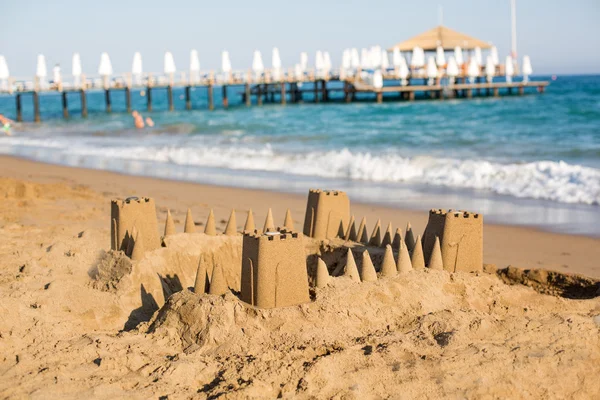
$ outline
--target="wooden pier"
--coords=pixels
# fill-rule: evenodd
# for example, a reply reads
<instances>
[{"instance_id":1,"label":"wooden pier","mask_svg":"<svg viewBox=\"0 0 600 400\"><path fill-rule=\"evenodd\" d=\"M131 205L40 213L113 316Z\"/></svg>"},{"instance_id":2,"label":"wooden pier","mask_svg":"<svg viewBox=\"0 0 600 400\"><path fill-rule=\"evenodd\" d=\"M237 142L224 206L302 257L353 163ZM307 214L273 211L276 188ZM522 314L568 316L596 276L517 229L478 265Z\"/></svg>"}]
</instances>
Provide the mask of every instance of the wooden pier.
<instances>
[{"instance_id":1,"label":"wooden pier","mask_svg":"<svg viewBox=\"0 0 600 400\"><path fill-rule=\"evenodd\" d=\"M82 77L80 86L76 87L67 83L43 87L36 80L33 86L17 82L11 85L12 90L0 92L0 94L15 96L17 122L23 122L23 103L25 96L30 97L33 105L34 122L41 122L40 101L40 93L60 93L64 119L70 118L68 93L78 93L82 118L86 118L89 114L87 97L90 92L104 91L105 113L113 112L112 97L115 93L124 92L125 100L125 109L120 111L132 112L131 91L136 90L145 92L147 112L153 111L153 96L161 95L167 96L168 111L175 111L173 90L184 90L186 111L194 109L192 101L191 91L197 89L206 89L208 110L215 110L214 91L216 86L221 88L222 107L227 110L230 106L229 98L232 94L239 95L244 106L259 105L266 103L294 104L310 101L315 103L342 102L350 103L359 100L373 100L379 103L386 101L413 101L419 99L428 99L471 98L477 96L496 97L513 94L522 95L529 89L542 93L550 82L544 81L514 82L509 83L501 76L495 77L496 82L481 82L485 77L476 78L475 83L469 83L465 76L456 77L456 83L452 83L446 78L438 78L432 85L427 84L427 78L413 74L406 85L399 85L400 81L392 70L383 75L385 84L382 88L376 88L362 80L360 72L350 75L339 72L319 77L315 71L311 71L298 78L289 71L278 79L272 79L273 74L268 71L257 78L253 73L237 73L216 79L212 72L195 81L188 80L183 73L177 82L173 76L168 77L148 75L142 84L132 82L131 74L109 80L89 79ZM341 92L341 96L334 95Z\"/></svg>"}]
</instances>

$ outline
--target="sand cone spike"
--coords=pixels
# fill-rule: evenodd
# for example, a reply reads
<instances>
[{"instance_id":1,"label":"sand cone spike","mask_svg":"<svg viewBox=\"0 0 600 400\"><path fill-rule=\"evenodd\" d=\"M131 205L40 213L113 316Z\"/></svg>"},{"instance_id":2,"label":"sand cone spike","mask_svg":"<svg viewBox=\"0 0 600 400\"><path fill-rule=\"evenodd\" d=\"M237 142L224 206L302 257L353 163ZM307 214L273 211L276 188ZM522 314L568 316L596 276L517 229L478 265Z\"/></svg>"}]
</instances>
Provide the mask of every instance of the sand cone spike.
<instances>
[{"instance_id":1,"label":"sand cone spike","mask_svg":"<svg viewBox=\"0 0 600 400\"><path fill-rule=\"evenodd\" d=\"M349 223L348 228L344 237L345 240L356 241L357 239L357 235L355 223L355 219L354 215L352 215Z\"/></svg>"},{"instance_id":2,"label":"sand cone spike","mask_svg":"<svg viewBox=\"0 0 600 400\"><path fill-rule=\"evenodd\" d=\"M380 273L382 277L392 277L397 275L397 269L391 245L389 243L386 247L384 256L381 268Z\"/></svg>"},{"instance_id":3,"label":"sand cone spike","mask_svg":"<svg viewBox=\"0 0 600 400\"><path fill-rule=\"evenodd\" d=\"M247 217L244 228L245 233L246 232L254 232L255 228L256 230L255 226L253 214L252 209L249 209Z\"/></svg>"},{"instance_id":4,"label":"sand cone spike","mask_svg":"<svg viewBox=\"0 0 600 400\"><path fill-rule=\"evenodd\" d=\"M284 220L284 228L289 231L294 231L294 225L290 209L289 208L286 210L286 214Z\"/></svg>"},{"instance_id":5,"label":"sand cone spike","mask_svg":"<svg viewBox=\"0 0 600 400\"><path fill-rule=\"evenodd\" d=\"M198 294L204 294L209 286L208 280L207 265L206 260L205 262L204 256L201 255L198 265L196 277L194 287L194 292Z\"/></svg>"},{"instance_id":6,"label":"sand cone spike","mask_svg":"<svg viewBox=\"0 0 600 400\"><path fill-rule=\"evenodd\" d=\"M377 247L381 246L381 222L382 221L378 220L374 228L370 239L369 244L373 246L377 246Z\"/></svg>"},{"instance_id":7,"label":"sand cone spike","mask_svg":"<svg viewBox=\"0 0 600 400\"><path fill-rule=\"evenodd\" d=\"M420 235L418 235L416 241L412 254L411 259L411 263L413 267L413 269L417 270L421 270L425 268L425 264L424 257Z\"/></svg>"},{"instance_id":8,"label":"sand cone spike","mask_svg":"<svg viewBox=\"0 0 600 400\"><path fill-rule=\"evenodd\" d=\"M133 247L131 254L131 260L136 261L140 261L143 257L145 252L144 245L141 232L137 232L134 242Z\"/></svg>"},{"instance_id":9,"label":"sand cone spike","mask_svg":"<svg viewBox=\"0 0 600 400\"><path fill-rule=\"evenodd\" d=\"M385 247L392 244L392 240L393 236L392 226L391 221L388 225L385 233L382 240L381 247Z\"/></svg>"},{"instance_id":10,"label":"sand cone spike","mask_svg":"<svg viewBox=\"0 0 600 400\"><path fill-rule=\"evenodd\" d=\"M368 244L368 237L366 223L366 217L363 217L359 226L357 234L357 242Z\"/></svg>"},{"instance_id":11,"label":"sand cone spike","mask_svg":"<svg viewBox=\"0 0 600 400\"><path fill-rule=\"evenodd\" d=\"M215 264L213 269L212 278L210 282L209 294L214 295L220 295L224 294L229 291L229 287L228 287L226 279L224 275L223 270L220 264Z\"/></svg>"},{"instance_id":12,"label":"sand cone spike","mask_svg":"<svg viewBox=\"0 0 600 400\"><path fill-rule=\"evenodd\" d=\"M330 276L326 265L324 261L320 258L318 258L315 285L318 288L323 288L327 286L330 281Z\"/></svg>"},{"instance_id":13,"label":"sand cone spike","mask_svg":"<svg viewBox=\"0 0 600 400\"><path fill-rule=\"evenodd\" d=\"M407 225L405 232L405 236L404 240L408 248L409 253L413 253L412 252L415 246L415 240L414 236L410 222L408 222Z\"/></svg>"},{"instance_id":14,"label":"sand cone spike","mask_svg":"<svg viewBox=\"0 0 600 400\"><path fill-rule=\"evenodd\" d=\"M212 209L210 209L210 210L205 227L204 233L211 236L216 236L216 231L214 214Z\"/></svg>"},{"instance_id":15,"label":"sand cone spike","mask_svg":"<svg viewBox=\"0 0 600 400\"><path fill-rule=\"evenodd\" d=\"M167 215L165 223L164 236L165 237L172 235L176 233L176 229L175 226L170 210L167 210Z\"/></svg>"},{"instance_id":16,"label":"sand cone spike","mask_svg":"<svg viewBox=\"0 0 600 400\"><path fill-rule=\"evenodd\" d=\"M362 255L362 264L360 272L361 280L363 282L369 282L377 280L377 274L373 264L370 256L368 250L365 250Z\"/></svg>"},{"instance_id":17,"label":"sand cone spike","mask_svg":"<svg viewBox=\"0 0 600 400\"><path fill-rule=\"evenodd\" d=\"M265 233L274 231L275 229L271 208L268 209L267 217L266 217L263 229L264 234Z\"/></svg>"},{"instance_id":18,"label":"sand cone spike","mask_svg":"<svg viewBox=\"0 0 600 400\"><path fill-rule=\"evenodd\" d=\"M237 235L237 226L235 210L233 208L232 210L224 232L225 235L233 236Z\"/></svg>"},{"instance_id":19,"label":"sand cone spike","mask_svg":"<svg viewBox=\"0 0 600 400\"><path fill-rule=\"evenodd\" d=\"M392 249L395 250L399 251L402 241L402 230L399 228L397 228L396 232L393 239L392 245Z\"/></svg>"},{"instance_id":20,"label":"sand cone spike","mask_svg":"<svg viewBox=\"0 0 600 400\"><path fill-rule=\"evenodd\" d=\"M184 233L195 233L196 231L195 224L192 215L191 211L188 207L184 228Z\"/></svg>"},{"instance_id":21,"label":"sand cone spike","mask_svg":"<svg viewBox=\"0 0 600 400\"><path fill-rule=\"evenodd\" d=\"M360 275L352 252L350 248L349 247L347 254L346 266L344 272L344 276L350 277L353 281L360 282Z\"/></svg>"},{"instance_id":22,"label":"sand cone spike","mask_svg":"<svg viewBox=\"0 0 600 400\"><path fill-rule=\"evenodd\" d=\"M399 274L405 274L413 270L412 264L408 250L408 249L405 243L400 243L400 248L398 257L397 268Z\"/></svg>"},{"instance_id":23,"label":"sand cone spike","mask_svg":"<svg viewBox=\"0 0 600 400\"><path fill-rule=\"evenodd\" d=\"M428 263L428 267L433 270L443 270L443 263L441 249L439 239L440 238L436 236L436 238L432 252Z\"/></svg>"}]
</instances>

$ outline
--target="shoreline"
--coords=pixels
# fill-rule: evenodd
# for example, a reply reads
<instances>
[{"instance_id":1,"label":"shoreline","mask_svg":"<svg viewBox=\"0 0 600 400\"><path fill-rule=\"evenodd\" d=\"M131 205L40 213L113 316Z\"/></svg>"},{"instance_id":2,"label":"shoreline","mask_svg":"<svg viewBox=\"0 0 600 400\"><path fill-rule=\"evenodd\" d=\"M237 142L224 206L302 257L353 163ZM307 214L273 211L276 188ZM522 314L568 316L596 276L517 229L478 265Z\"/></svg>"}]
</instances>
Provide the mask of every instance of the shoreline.
<instances>
[{"instance_id":1,"label":"shoreline","mask_svg":"<svg viewBox=\"0 0 600 400\"><path fill-rule=\"evenodd\" d=\"M43 183L62 183L72 186L84 186L105 196L107 210L111 198L135 195L155 197L161 226L164 211L169 208L177 221L183 222L187 208L191 208L197 225L203 224L210 208L214 209L218 229L223 229L232 207L238 214L238 223L242 225L249 207L253 210L257 224L262 224L268 209L272 208L276 224L281 224L287 207L291 209L296 227L300 231L304 218L306 195L265 190L249 189L155 178L98 170L50 164L4 155L0 157L0 177ZM600 279L600 266L596 261L600 256L600 239L595 237L551 232L532 227L486 223L484 234L484 263L494 264L502 268L510 265L526 268L541 268L563 272L577 273ZM358 222L365 215L369 231L373 228L377 219L381 219L383 230L390 221L394 230L398 227L404 230L409 221L416 233L422 233L427 222L428 210L417 211L386 206L356 202L351 199L351 210ZM109 214L105 214L108 225Z\"/></svg>"}]
</instances>

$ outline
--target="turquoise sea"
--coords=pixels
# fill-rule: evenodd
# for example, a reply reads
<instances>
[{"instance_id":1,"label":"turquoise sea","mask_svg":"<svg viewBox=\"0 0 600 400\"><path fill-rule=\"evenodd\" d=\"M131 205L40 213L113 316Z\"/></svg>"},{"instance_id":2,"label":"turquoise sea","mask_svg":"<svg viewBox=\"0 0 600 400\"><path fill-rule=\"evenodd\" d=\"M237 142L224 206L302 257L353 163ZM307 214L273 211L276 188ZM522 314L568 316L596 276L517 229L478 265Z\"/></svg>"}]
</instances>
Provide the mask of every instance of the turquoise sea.
<instances>
[{"instance_id":1,"label":"turquoise sea","mask_svg":"<svg viewBox=\"0 0 600 400\"><path fill-rule=\"evenodd\" d=\"M113 114L104 113L104 92L95 92L88 96L89 118L81 119L78 94L69 94L71 119L63 120L59 93L41 96L42 124L24 123L16 128L12 137L0 137L0 154L14 155L47 162L198 182L304 193L311 187L347 190L353 200L421 210L432 208L456 208L484 213L487 221L535 226L555 231L600 236L600 76L558 76L556 80L539 76L534 80L552 80L545 93L496 98L481 97L470 100L390 101L378 105L366 98L351 104L337 102L313 104L311 94L305 94L303 104L269 104L247 108L241 104L241 88L229 88L230 109L223 110L220 100L220 88L215 89L215 111L208 111L206 89L192 90L193 111L185 111L183 90L174 90L176 112L168 112L165 90L153 90L154 112L145 113L146 97L139 91L133 92L133 106L145 116L151 116L157 125L153 129L135 130L130 116L126 114L123 93L114 93L112 97ZM0 113L15 119L14 97L0 96ZM33 120L30 97L23 96L25 121Z\"/></svg>"}]
</instances>

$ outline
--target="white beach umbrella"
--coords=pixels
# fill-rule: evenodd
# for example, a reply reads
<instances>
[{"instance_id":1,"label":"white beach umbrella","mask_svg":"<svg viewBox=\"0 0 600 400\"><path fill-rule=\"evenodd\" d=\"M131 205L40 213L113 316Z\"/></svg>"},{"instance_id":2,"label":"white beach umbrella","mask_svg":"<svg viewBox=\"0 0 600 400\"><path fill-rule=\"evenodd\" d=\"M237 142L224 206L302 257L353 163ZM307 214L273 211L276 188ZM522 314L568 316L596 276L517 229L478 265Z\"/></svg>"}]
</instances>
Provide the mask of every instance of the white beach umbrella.
<instances>
[{"instance_id":1,"label":"white beach umbrella","mask_svg":"<svg viewBox=\"0 0 600 400\"><path fill-rule=\"evenodd\" d=\"M450 56L448 60L447 69L446 68L446 73L450 78L453 84L455 78L459 75L459 68L456 62L456 60L454 56Z\"/></svg>"},{"instance_id":2,"label":"white beach umbrella","mask_svg":"<svg viewBox=\"0 0 600 400\"><path fill-rule=\"evenodd\" d=\"M193 84L197 83L200 79L200 64L198 51L194 49L193 49L191 50L190 51L190 59L189 68L190 74L189 79L191 84Z\"/></svg>"},{"instance_id":3,"label":"white beach umbrella","mask_svg":"<svg viewBox=\"0 0 600 400\"><path fill-rule=\"evenodd\" d=\"M529 81L529 77L533 72L531 63L530 58L528 55L524 55L526 56L523 56L522 72L523 76L523 80L524 82L528 82Z\"/></svg>"},{"instance_id":4,"label":"white beach umbrella","mask_svg":"<svg viewBox=\"0 0 600 400\"><path fill-rule=\"evenodd\" d=\"M351 57L350 50L348 49L344 49L342 57L342 70L347 71L349 71L351 68Z\"/></svg>"},{"instance_id":5,"label":"white beach umbrella","mask_svg":"<svg viewBox=\"0 0 600 400\"><path fill-rule=\"evenodd\" d=\"M434 82L434 81L438 76L438 69L435 60L433 56L429 56L428 59L426 71L427 76L429 79L429 83L431 86Z\"/></svg>"},{"instance_id":6,"label":"white beach umbrella","mask_svg":"<svg viewBox=\"0 0 600 400\"><path fill-rule=\"evenodd\" d=\"M142 83L142 74L143 72L142 57L140 52L135 52L133 58L132 65L131 69L132 75L136 84L139 85Z\"/></svg>"},{"instance_id":7,"label":"white beach umbrella","mask_svg":"<svg viewBox=\"0 0 600 400\"><path fill-rule=\"evenodd\" d=\"M442 67L443 67L446 65L446 61L444 49L440 46L438 46L436 50L436 62L437 66Z\"/></svg>"},{"instance_id":8,"label":"white beach umbrella","mask_svg":"<svg viewBox=\"0 0 600 400\"><path fill-rule=\"evenodd\" d=\"M381 67L383 70L387 70L388 69L390 65L387 51L384 49L382 49L381 54Z\"/></svg>"},{"instance_id":9,"label":"white beach umbrella","mask_svg":"<svg viewBox=\"0 0 600 400\"><path fill-rule=\"evenodd\" d=\"M47 77L47 72L46 63L44 55L41 54L37 56L36 77L43 79Z\"/></svg>"},{"instance_id":10,"label":"white beach umbrella","mask_svg":"<svg viewBox=\"0 0 600 400\"><path fill-rule=\"evenodd\" d=\"M61 71L60 67L58 64L54 66L52 70L53 76L53 82L56 84L60 84L58 83L62 82Z\"/></svg>"},{"instance_id":11,"label":"white beach umbrella","mask_svg":"<svg viewBox=\"0 0 600 400\"><path fill-rule=\"evenodd\" d=\"M318 71L322 71L324 68L324 61L323 54L319 49L316 53L315 62L315 69Z\"/></svg>"},{"instance_id":12,"label":"white beach umbrella","mask_svg":"<svg viewBox=\"0 0 600 400\"><path fill-rule=\"evenodd\" d=\"M512 82L512 78L514 74L514 66L512 57L510 55L506 57L505 64L505 74L506 82Z\"/></svg>"},{"instance_id":13,"label":"white beach umbrella","mask_svg":"<svg viewBox=\"0 0 600 400\"><path fill-rule=\"evenodd\" d=\"M232 68L230 59L229 52L227 51L223 51L222 54L222 59L221 68L223 72L227 73L231 72Z\"/></svg>"},{"instance_id":14,"label":"white beach umbrella","mask_svg":"<svg viewBox=\"0 0 600 400\"><path fill-rule=\"evenodd\" d=\"M481 48L477 47L475 47L474 52L474 59L478 66L482 66L483 65L483 61L482 57Z\"/></svg>"},{"instance_id":15,"label":"white beach umbrella","mask_svg":"<svg viewBox=\"0 0 600 400\"><path fill-rule=\"evenodd\" d=\"M459 67L463 65L464 63L463 53L461 48L460 46L456 46L454 50L454 54L455 60L457 64Z\"/></svg>"},{"instance_id":16,"label":"white beach umbrella","mask_svg":"<svg viewBox=\"0 0 600 400\"><path fill-rule=\"evenodd\" d=\"M198 51L194 49L193 48L190 52L190 64L189 68L190 72L192 72L199 73L200 69L200 64Z\"/></svg>"},{"instance_id":17,"label":"white beach umbrella","mask_svg":"<svg viewBox=\"0 0 600 400\"><path fill-rule=\"evenodd\" d=\"M399 67L400 65L402 56L399 49L398 48L394 48L393 50L392 57L392 62L394 67Z\"/></svg>"},{"instance_id":18,"label":"white beach umbrella","mask_svg":"<svg viewBox=\"0 0 600 400\"><path fill-rule=\"evenodd\" d=\"M372 68L380 68L382 65L382 51L380 46L372 46L370 52L370 63Z\"/></svg>"},{"instance_id":19,"label":"white beach umbrella","mask_svg":"<svg viewBox=\"0 0 600 400\"><path fill-rule=\"evenodd\" d=\"M423 50L419 47L418 46L413 49L413 51L411 59L411 66L415 68L421 68L423 67L425 63L424 54Z\"/></svg>"},{"instance_id":20,"label":"white beach umbrella","mask_svg":"<svg viewBox=\"0 0 600 400\"><path fill-rule=\"evenodd\" d=\"M72 57L72 68L71 73L72 71L72 76L76 77L80 77L82 73L82 67L81 63L80 54L78 53L74 53Z\"/></svg>"},{"instance_id":21,"label":"white beach umbrella","mask_svg":"<svg viewBox=\"0 0 600 400\"><path fill-rule=\"evenodd\" d=\"M176 67L175 65L173 56L171 52L167 51L164 56L164 73L167 74L174 74L176 71Z\"/></svg>"},{"instance_id":22,"label":"white beach umbrella","mask_svg":"<svg viewBox=\"0 0 600 400\"><path fill-rule=\"evenodd\" d=\"M2 55L0 55L0 80L5 80L9 79L10 74L9 71L6 61L5 57Z\"/></svg>"},{"instance_id":23,"label":"white beach umbrella","mask_svg":"<svg viewBox=\"0 0 600 400\"><path fill-rule=\"evenodd\" d=\"M294 70L294 74L297 80L303 80L304 76L304 72L302 68L301 64L296 64Z\"/></svg>"},{"instance_id":24,"label":"white beach umbrella","mask_svg":"<svg viewBox=\"0 0 600 400\"><path fill-rule=\"evenodd\" d=\"M329 52L325 51L323 54L323 60L324 70L328 73L330 72L332 68L332 64L331 59Z\"/></svg>"},{"instance_id":25,"label":"white beach umbrella","mask_svg":"<svg viewBox=\"0 0 600 400\"><path fill-rule=\"evenodd\" d=\"M493 81L493 77L495 76L496 68L493 62L493 58L492 55L488 55L486 59L486 63L485 70L488 83Z\"/></svg>"},{"instance_id":26,"label":"white beach umbrella","mask_svg":"<svg viewBox=\"0 0 600 400\"><path fill-rule=\"evenodd\" d=\"M305 52L301 52L300 57L300 66L303 72L307 70L308 66L308 54Z\"/></svg>"},{"instance_id":27,"label":"white beach umbrella","mask_svg":"<svg viewBox=\"0 0 600 400\"><path fill-rule=\"evenodd\" d=\"M252 70L257 74L261 74L264 70L264 65L262 60L262 56L260 52L261 51L255 50L253 57Z\"/></svg>"},{"instance_id":28,"label":"white beach umbrella","mask_svg":"<svg viewBox=\"0 0 600 400\"><path fill-rule=\"evenodd\" d=\"M104 52L101 55L101 57L100 64L98 70L98 74L104 77L107 77L113 74L113 70L111 62L108 53Z\"/></svg>"},{"instance_id":29,"label":"white beach umbrella","mask_svg":"<svg viewBox=\"0 0 600 400\"><path fill-rule=\"evenodd\" d=\"M8 82L9 76L10 76L8 67L4 56L0 54L0 88L3 90L8 90Z\"/></svg>"},{"instance_id":30,"label":"white beach umbrella","mask_svg":"<svg viewBox=\"0 0 600 400\"><path fill-rule=\"evenodd\" d=\"M278 48L274 47L272 51L272 58L271 62L272 70L272 76L275 81L279 81L281 77L281 70L282 64Z\"/></svg>"},{"instance_id":31,"label":"white beach umbrella","mask_svg":"<svg viewBox=\"0 0 600 400\"><path fill-rule=\"evenodd\" d=\"M354 69L358 69L360 66L360 60L359 53L357 48L352 48L351 51L351 67Z\"/></svg>"},{"instance_id":32,"label":"white beach umbrella","mask_svg":"<svg viewBox=\"0 0 600 400\"><path fill-rule=\"evenodd\" d=\"M494 66L495 66L499 65L499 61L498 52L496 46L492 46L490 50L490 55L492 58L492 62Z\"/></svg>"},{"instance_id":33,"label":"white beach umbrella","mask_svg":"<svg viewBox=\"0 0 600 400\"><path fill-rule=\"evenodd\" d=\"M399 75L401 85L405 86L408 82L408 78L410 74L410 71L404 57L401 57L400 61L400 65L398 67L398 77Z\"/></svg>"},{"instance_id":34,"label":"white beach umbrella","mask_svg":"<svg viewBox=\"0 0 600 400\"><path fill-rule=\"evenodd\" d=\"M470 59L467 71L467 74L469 77L470 82L473 83L480 73L480 68L475 58L474 57Z\"/></svg>"},{"instance_id":35,"label":"white beach umbrella","mask_svg":"<svg viewBox=\"0 0 600 400\"><path fill-rule=\"evenodd\" d=\"M274 47L272 51L272 68L275 69L280 69L282 66L282 64L278 48L276 47Z\"/></svg>"},{"instance_id":36,"label":"white beach umbrella","mask_svg":"<svg viewBox=\"0 0 600 400\"><path fill-rule=\"evenodd\" d=\"M360 59L360 65L362 69L369 69L370 65L369 58L369 52L366 48L362 48L361 50Z\"/></svg>"},{"instance_id":37,"label":"white beach umbrella","mask_svg":"<svg viewBox=\"0 0 600 400\"><path fill-rule=\"evenodd\" d=\"M380 69L376 69L373 74L372 81L373 81L372 84L376 89L381 89L383 86L383 79L382 72Z\"/></svg>"}]
</instances>

